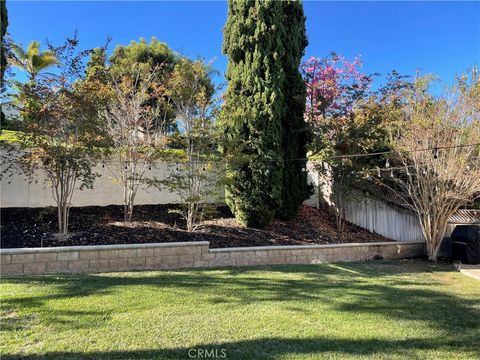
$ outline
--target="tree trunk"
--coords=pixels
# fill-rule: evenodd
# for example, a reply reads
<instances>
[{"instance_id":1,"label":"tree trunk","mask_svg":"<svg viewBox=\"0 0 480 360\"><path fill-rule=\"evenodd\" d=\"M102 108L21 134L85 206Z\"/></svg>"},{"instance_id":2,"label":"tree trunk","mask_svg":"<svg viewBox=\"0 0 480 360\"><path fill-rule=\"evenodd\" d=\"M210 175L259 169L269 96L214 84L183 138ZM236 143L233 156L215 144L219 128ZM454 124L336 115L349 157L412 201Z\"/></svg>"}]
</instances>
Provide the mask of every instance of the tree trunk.
<instances>
[{"instance_id":1,"label":"tree trunk","mask_svg":"<svg viewBox=\"0 0 480 360\"><path fill-rule=\"evenodd\" d=\"M418 216L426 244L428 260L436 262L437 261L440 250L446 230L449 216L447 216L436 218L432 218L430 215L420 214Z\"/></svg>"},{"instance_id":2,"label":"tree trunk","mask_svg":"<svg viewBox=\"0 0 480 360\"><path fill-rule=\"evenodd\" d=\"M190 204L192 203L188 204L187 219L187 231L192 232L195 224L194 223L194 204Z\"/></svg>"},{"instance_id":3,"label":"tree trunk","mask_svg":"<svg viewBox=\"0 0 480 360\"><path fill-rule=\"evenodd\" d=\"M125 189L124 204L123 209L124 207L124 222L130 222L132 221L134 206L135 191L131 186L127 185Z\"/></svg>"},{"instance_id":4,"label":"tree trunk","mask_svg":"<svg viewBox=\"0 0 480 360\"><path fill-rule=\"evenodd\" d=\"M432 250L428 256L428 260L430 261L437 262L439 250L440 250L440 246L439 246Z\"/></svg>"},{"instance_id":5,"label":"tree trunk","mask_svg":"<svg viewBox=\"0 0 480 360\"><path fill-rule=\"evenodd\" d=\"M124 197L123 212L124 216L123 217L123 221L124 223L129 222L129 218L128 215L129 211L128 206L129 205L128 202L129 196L128 191L129 187L128 184L128 180L127 177L124 183Z\"/></svg>"},{"instance_id":6,"label":"tree trunk","mask_svg":"<svg viewBox=\"0 0 480 360\"><path fill-rule=\"evenodd\" d=\"M340 209L340 210L336 212L336 225L337 229L339 232L343 232L345 228L345 217L344 213L342 209Z\"/></svg>"},{"instance_id":7,"label":"tree trunk","mask_svg":"<svg viewBox=\"0 0 480 360\"><path fill-rule=\"evenodd\" d=\"M57 205L58 221L58 233L61 234L67 234L68 232L68 207L65 203L65 202L61 200Z\"/></svg>"},{"instance_id":8,"label":"tree trunk","mask_svg":"<svg viewBox=\"0 0 480 360\"><path fill-rule=\"evenodd\" d=\"M64 171L61 171L58 177L58 181L55 186L55 191L56 195L55 199L57 203L58 230L58 234L67 234L68 230L69 198L69 186L67 179L67 174L64 173Z\"/></svg>"},{"instance_id":9,"label":"tree trunk","mask_svg":"<svg viewBox=\"0 0 480 360\"><path fill-rule=\"evenodd\" d=\"M62 211L62 224L63 222L62 234L64 234L68 233L68 208L66 204L63 204Z\"/></svg>"},{"instance_id":10,"label":"tree trunk","mask_svg":"<svg viewBox=\"0 0 480 360\"><path fill-rule=\"evenodd\" d=\"M61 206L60 202L57 202L57 212L58 228L58 232L61 233L62 233L62 215Z\"/></svg>"},{"instance_id":11,"label":"tree trunk","mask_svg":"<svg viewBox=\"0 0 480 360\"><path fill-rule=\"evenodd\" d=\"M127 221L130 222L132 221L133 213L133 201L130 201L127 208Z\"/></svg>"}]
</instances>

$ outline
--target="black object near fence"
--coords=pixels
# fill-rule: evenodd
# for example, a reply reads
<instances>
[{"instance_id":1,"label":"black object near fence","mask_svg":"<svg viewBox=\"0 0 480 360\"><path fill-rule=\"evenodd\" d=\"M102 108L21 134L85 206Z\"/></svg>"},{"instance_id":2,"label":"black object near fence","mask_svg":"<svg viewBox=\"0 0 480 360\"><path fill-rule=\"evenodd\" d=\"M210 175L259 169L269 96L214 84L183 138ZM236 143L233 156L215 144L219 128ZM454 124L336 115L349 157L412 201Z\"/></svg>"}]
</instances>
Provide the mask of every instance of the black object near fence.
<instances>
[{"instance_id":1,"label":"black object near fence","mask_svg":"<svg viewBox=\"0 0 480 360\"><path fill-rule=\"evenodd\" d=\"M452 242L452 259L460 261L465 264L480 264L480 225L457 225L453 231L451 236Z\"/></svg>"}]
</instances>

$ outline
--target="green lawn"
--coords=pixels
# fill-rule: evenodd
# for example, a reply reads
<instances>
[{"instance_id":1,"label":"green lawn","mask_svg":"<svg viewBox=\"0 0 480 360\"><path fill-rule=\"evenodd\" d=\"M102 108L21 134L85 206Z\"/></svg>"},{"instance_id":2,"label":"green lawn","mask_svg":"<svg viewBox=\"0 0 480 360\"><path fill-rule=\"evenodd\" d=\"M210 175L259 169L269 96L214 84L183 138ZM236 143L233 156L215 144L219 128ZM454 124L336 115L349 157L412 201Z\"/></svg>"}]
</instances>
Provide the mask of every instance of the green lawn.
<instances>
[{"instance_id":1,"label":"green lawn","mask_svg":"<svg viewBox=\"0 0 480 360\"><path fill-rule=\"evenodd\" d=\"M338 359L342 358L389 359L480 359L480 282L453 271L450 266L419 261L377 261L368 263L233 268L202 270L109 273L78 276L44 276L24 278L3 278L1 285L1 348L2 360L18 358L107 359L187 359L190 348L216 350L220 359L225 349L227 359Z\"/></svg>"},{"instance_id":2,"label":"green lawn","mask_svg":"<svg viewBox=\"0 0 480 360\"><path fill-rule=\"evenodd\" d=\"M7 130L1 130L0 133L0 142L13 143L19 142L18 133L17 131Z\"/></svg>"}]
</instances>

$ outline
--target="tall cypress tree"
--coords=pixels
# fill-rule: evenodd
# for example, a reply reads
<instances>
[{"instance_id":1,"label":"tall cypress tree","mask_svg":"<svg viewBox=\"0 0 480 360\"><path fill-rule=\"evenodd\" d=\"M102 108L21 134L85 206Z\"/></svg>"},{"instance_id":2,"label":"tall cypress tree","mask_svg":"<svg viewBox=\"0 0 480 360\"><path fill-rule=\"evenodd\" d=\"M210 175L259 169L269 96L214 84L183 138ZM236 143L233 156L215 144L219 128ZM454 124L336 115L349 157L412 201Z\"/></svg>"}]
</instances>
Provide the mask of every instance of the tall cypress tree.
<instances>
[{"instance_id":1,"label":"tall cypress tree","mask_svg":"<svg viewBox=\"0 0 480 360\"><path fill-rule=\"evenodd\" d=\"M4 75L7 65L7 61L5 52L4 39L6 32L8 24L8 20L6 4L6 0L0 0L0 17L1 27L0 50L0 91L3 92L4 88ZM5 116L1 107L0 108L0 129L4 128L6 124Z\"/></svg>"},{"instance_id":2,"label":"tall cypress tree","mask_svg":"<svg viewBox=\"0 0 480 360\"><path fill-rule=\"evenodd\" d=\"M1 30L0 59L1 70L0 77L0 88L3 90L4 73L6 69L7 62L6 58L4 42L4 36L5 36L8 24L8 18L6 4L6 0L0 0L0 14Z\"/></svg>"},{"instance_id":3,"label":"tall cypress tree","mask_svg":"<svg viewBox=\"0 0 480 360\"><path fill-rule=\"evenodd\" d=\"M226 188L226 202L238 220L248 227L263 227L268 225L281 205L283 170L282 143L282 122L285 112L285 101L283 93L284 75L282 64L284 49L282 42L285 36L283 8L282 2L270 0L229 0L228 20L224 29L223 51L229 59L226 75L228 83L223 114L223 120L226 139L226 154L233 160L229 164L227 173L229 182Z\"/></svg>"},{"instance_id":4,"label":"tall cypress tree","mask_svg":"<svg viewBox=\"0 0 480 360\"><path fill-rule=\"evenodd\" d=\"M307 199L311 191L307 181L306 163L307 143L310 139L310 134L307 130L307 125L304 119L306 88L299 70L301 59L304 54L304 50L308 43L306 35L305 20L303 5L300 1L291 0L282 2L284 14L283 19L286 23L282 41L285 47L285 52L282 59L285 76L285 81L283 85L283 92L286 104L286 110L282 119L282 134L283 140L282 144L284 160L282 195L282 205L277 212L278 218L289 219L296 215L300 205Z\"/></svg>"}]
</instances>

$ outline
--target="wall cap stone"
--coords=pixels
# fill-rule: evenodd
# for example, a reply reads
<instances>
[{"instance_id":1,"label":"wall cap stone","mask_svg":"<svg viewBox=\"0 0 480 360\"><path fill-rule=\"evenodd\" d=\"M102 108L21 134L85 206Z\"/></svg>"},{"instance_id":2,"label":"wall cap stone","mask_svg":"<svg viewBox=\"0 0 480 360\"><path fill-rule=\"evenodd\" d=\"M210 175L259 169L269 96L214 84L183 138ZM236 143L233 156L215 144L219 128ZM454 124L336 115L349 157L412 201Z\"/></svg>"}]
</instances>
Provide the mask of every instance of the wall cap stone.
<instances>
[{"instance_id":1,"label":"wall cap stone","mask_svg":"<svg viewBox=\"0 0 480 360\"><path fill-rule=\"evenodd\" d=\"M158 243L130 244L101 245L76 246L54 247L28 248L0 248L0 254L24 254L37 253L60 252L85 251L90 251L95 250L99 251L104 250L129 249L159 248L177 247L200 246L209 246L209 241L199 241L197 242L180 242Z\"/></svg>"},{"instance_id":2,"label":"wall cap stone","mask_svg":"<svg viewBox=\"0 0 480 360\"><path fill-rule=\"evenodd\" d=\"M181 247L204 246L209 247L209 241L199 241L197 242L179 242L157 243L131 244L99 245L77 246L54 247L32 248L0 248L0 255L15 254L51 253L93 251L112 250L124 249L122 250L135 249L158 248L176 248ZM424 241L393 241L389 242L378 242L356 243L327 244L313 245L288 245L266 246L244 247L220 248L209 248L210 253L238 252L257 251L288 250L321 249L349 248L379 246L388 246L425 245Z\"/></svg>"},{"instance_id":3,"label":"wall cap stone","mask_svg":"<svg viewBox=\"0 0 480 360\"><path fill-rule=\"evenodd\" d=\"M357 247L374 246L389 246L416 245L414 244L422 245L426 243L422 240L423 241L402 241L380 242L352 243L329 244L309 245L286 245L266 246L244 247L220 248L209 249L210 252L218 253L225 252L257 251L280 250L291 250L314 249L339 248Z\"/></svg>"}]
</instances>

